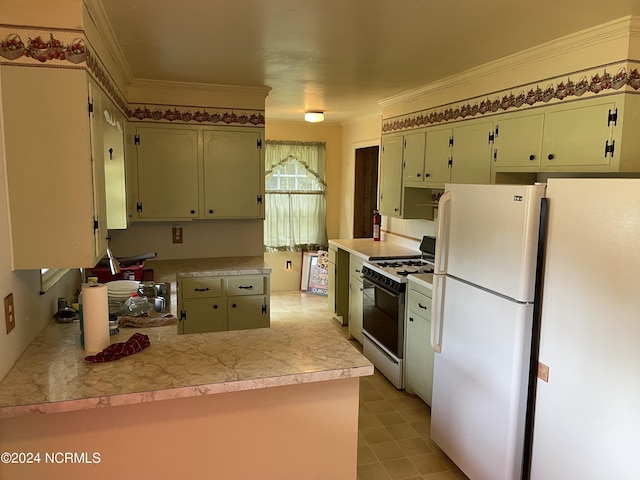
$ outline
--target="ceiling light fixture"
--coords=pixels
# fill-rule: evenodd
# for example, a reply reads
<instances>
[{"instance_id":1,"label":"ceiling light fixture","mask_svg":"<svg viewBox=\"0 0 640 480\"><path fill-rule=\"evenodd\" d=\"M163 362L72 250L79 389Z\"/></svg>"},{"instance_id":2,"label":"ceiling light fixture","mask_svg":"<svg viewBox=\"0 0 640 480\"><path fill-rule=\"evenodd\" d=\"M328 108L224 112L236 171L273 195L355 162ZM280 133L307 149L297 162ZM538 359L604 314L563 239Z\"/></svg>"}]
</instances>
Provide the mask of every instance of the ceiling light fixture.
<instances>
[{"instance_id":1,"label":"ceiling light fixture","mask_svg":"<svg viewBox=\"0 0 640 480\"><path fill-rule=\"evenodd\" d=\"M310 112L305 112L305 121L312 123L318 123L324 121L324 113L320 111L308 111Z\"/></svg>"}]
</instances>

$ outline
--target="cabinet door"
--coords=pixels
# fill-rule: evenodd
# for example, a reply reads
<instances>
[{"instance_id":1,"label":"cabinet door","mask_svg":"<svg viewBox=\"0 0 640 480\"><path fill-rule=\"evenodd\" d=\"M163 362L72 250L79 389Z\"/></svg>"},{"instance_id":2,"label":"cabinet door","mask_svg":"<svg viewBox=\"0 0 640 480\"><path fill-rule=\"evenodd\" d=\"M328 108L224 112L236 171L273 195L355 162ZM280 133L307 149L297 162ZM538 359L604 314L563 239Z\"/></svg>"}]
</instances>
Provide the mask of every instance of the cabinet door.
<instances>
[{"instance_id":1,"label":"cabinet door","mask_svg":"<svg viewBox=\"0 0 640 480\"><path fill-rule=\"evenodd\" d=\"M363 344L363 336L362 332L363 324L363 282L360 276L350 276L350 287L349 298L350 298L348 327L350 336L362 344Z\"/></svg>"},{"instance_id":2,"label":"cabinet door","mask_svg":"<svg viewBox=\"0 0 640 480\"><path fill-rule=\"evenodd\" d=\"M227 297L228 327L229 330L235 330L259 328L266 328L270 326L268 306L266 297L259 295L251 296Z\"/></svg>"},{"instance_id":3,"label":"cabinet door","mask_svg":"<svg viewBox=\"0 0 640 480\"><path fill-rule=\"evenodd\" d=\"M263 202L265 181L264 174L264 164L261 147L262 143L260 133L252 131L204 131L204 216L208 218L264 218Z\"/></svg>"},{"instance_id":4,"label":"cabinet door","mask_svg":"<svg viewBox=\"0 0 640 480\"><path fill-rule=\"evenodd\" d=\"M615 112L615 102L605 102L587 105L573 104L569 107L555 109L545 114L545 129L542 153L542 167L567 166L607 166L611 161L612 156L605 153L605 144L611 144L614 124L608 120L609 112Z\"/></svg>"},{"instance_id":5,"label":"cabinet door","mask_svg":"<svg viewBox=\"0 0 640 480\"><path fill-rule=\"evenodd\" d=\"M424 180L425 143L426 135L423 131L419 133L407 134L404 138L403 168L404 176L404 184L422 184Z\"/></svg>"},{"instance_id":6,"label":"cabinet door","mask_svg":"<svg viewBox=\"0 0 640 480\"><path fill-rule=\"evenodd\" d=\"M544 119L544 113L519 116L511 116L496 122L494 129L495 136L493 162L494 167L527 167L540 165Z\"/></svg>"},{"instance_id":7,"label":"cabinet door","mask_svg":"<svg viewBox=\"0 0 640 480\"><path fill-rule=\"evenodd\" d=\"M493 128L493 122L471 122L467 125L458 126L454 128L453 160L453 164L451 172L451 183L466 183L489 184L491 179L491 162L492 146L489 142L489 135Z\"/></svg>"},{"instance_id":8,"label":"cabinet door","mask_svg":"<svg viewBox=\"0 0 640 480\"><path fill-rule=\"evenodd\" d=\"M224 297L216 298L185 299L182 304L182 310L184 318L181 318L178 324L178 334L200 333L220 331L228 330L227 317L225 309Z\"/></svg>"},{"instance_id":9,"label":"cabinet door","mask_svg":"<svg viewBox=\"0 0 640 480\"><path fill-rule=\"evenodd\" d=\"M401 214L402 174L403 136L395 136L383 138L382 143L382 151L380 173L380 212L384 215L399 217Z\"/></svg>"},{"instance_id":10,"label":"cabinet door","mask_svg":"<svg viewBox=\"0 0 640 480\"><path fill-rule=\"evenodd\" d=\"M452 153L451 145L453 132L451 128L442 128L438 129L427 129L426 140L425 169L425 182L441 186L450 181L450 168L449 163Z\"/></svg>"},{"instance_id":11,"label":"cabinet door","mask_svg":"<svg viewBox=\"0 0 640 480\"><path fill-rule=\"evenodd\" d=\"M101 111L96 112L99 119L103 133L102 154L104 161L105 177L106 199L107 229L126 229L129 223L127 199L124 132L125 124L124 117L111 101L103 97L103 105Z\"/></svg>"},{"instance_id":12,"label":"cabinet door","mask_svg":"<svg viewBox=\"0 0 640 480\"><path fill-rule=\"evenodd\" d=\"M198 176L198 133L194 130L165 127L150 126L136 128L137 139L138 187L139 218L155 219L168 218L194 218L198 216L199 187Z\"/></svg>"},{"instance_id":13,"label":"cabinet door","mask_svg":"<svg viewBox=\"0 0 640 480\"><path fill-rule=\"evenodd\" d=\"M430 344L430 340L431 322L430 317L423 317L421 313L416 312L408 309L407 316L406 347L405 358L405 388L420 396L428 405L431 405L433 385L433 376L434 352Z\"/></svg>"}]
</instances>

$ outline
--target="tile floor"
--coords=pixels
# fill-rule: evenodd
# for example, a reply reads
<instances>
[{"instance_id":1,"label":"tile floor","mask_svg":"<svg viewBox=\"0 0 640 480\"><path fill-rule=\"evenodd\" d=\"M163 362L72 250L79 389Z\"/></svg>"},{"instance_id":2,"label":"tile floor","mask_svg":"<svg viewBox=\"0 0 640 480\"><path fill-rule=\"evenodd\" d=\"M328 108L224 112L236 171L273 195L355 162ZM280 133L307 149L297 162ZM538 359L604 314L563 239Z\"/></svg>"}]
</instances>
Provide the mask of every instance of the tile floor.
<instances>
[{"instance_id":1,"label":"tile floor","mask_svg":"<svg viewBox=\"0 0 640 480\"><path fill-rule=\"evenodd\" d=\"M430 407L417 397L396 389L377 370L373 376L360 378L360 400L357 480L468 480L466 476L448 459L429 437L430 417ZM271 292L271 327L276 328L299 322L325 322L348 337L347 328L339 326L330 316L326 297L318 296L295 291L291 292ZM360 344L352 339L354 347L361 349Z\"/></svg>"}]
</instances>

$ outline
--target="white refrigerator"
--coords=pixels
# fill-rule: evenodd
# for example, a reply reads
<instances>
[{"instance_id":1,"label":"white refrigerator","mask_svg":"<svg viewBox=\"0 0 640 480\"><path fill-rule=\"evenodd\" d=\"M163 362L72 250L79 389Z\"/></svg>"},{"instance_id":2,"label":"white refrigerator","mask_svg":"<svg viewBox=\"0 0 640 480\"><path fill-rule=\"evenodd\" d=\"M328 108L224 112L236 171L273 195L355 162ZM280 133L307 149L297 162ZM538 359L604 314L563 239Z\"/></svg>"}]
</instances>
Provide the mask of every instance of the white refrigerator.
<instances>
[{"instance_id":1,"label":"white refrigerator","mask_svg":"<svg viewBox=\"0 0 640 480\"><path fill-rule=\"evenodd\" d=\"M541 377L537 379L531 472L533 480L598 480L605 479L628 480L640 478L638 460L640 453L640 179L549 179L547 191L549 210L542 302L539 358Z\"/></svg>"},{"instance_id":2,"label":"white refrigerator","mask_svg":"<svg viewBox=\"0 0 640 480\"><path fill-rule=\"evenodd\" d=\"M431 414L431 437L471 480L519 480L522 471L529 368L531 348L541 198L545 197L545 186L481 185L447 184L439 205L438 235L434 271L431 343L435 351L432 409Z\"/></svg>"}]
</instances>

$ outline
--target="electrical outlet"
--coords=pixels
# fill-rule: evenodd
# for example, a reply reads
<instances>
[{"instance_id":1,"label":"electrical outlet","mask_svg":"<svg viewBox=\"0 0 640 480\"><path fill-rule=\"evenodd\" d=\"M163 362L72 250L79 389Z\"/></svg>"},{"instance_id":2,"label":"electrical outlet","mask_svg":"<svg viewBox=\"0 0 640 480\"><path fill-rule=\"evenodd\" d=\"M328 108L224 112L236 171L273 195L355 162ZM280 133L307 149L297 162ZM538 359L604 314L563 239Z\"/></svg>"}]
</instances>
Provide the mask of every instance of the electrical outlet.
<instances>
[{"instance_id":1,"label":"electrical outlet","mask_svg":"<svg viewBox=\"0 0 640 480\"><path fill-rule=\"evenodd\" d=\"M183 230L181 226L176 226L172 228L172 242L175 244L182 244L183 242Z\"/></svg>"},{"instance_id":2,"label":"electrical outlet","mask_svg":"<svg viewBox=\"0 0 640 480\"><path fill-rule=\"evenodd\" d=\"M11 293L4 298L5 315L6 325L6 329L7 335L15 326L15 315L13 298L13 294Z\"/></svg>"}]
</instances>

